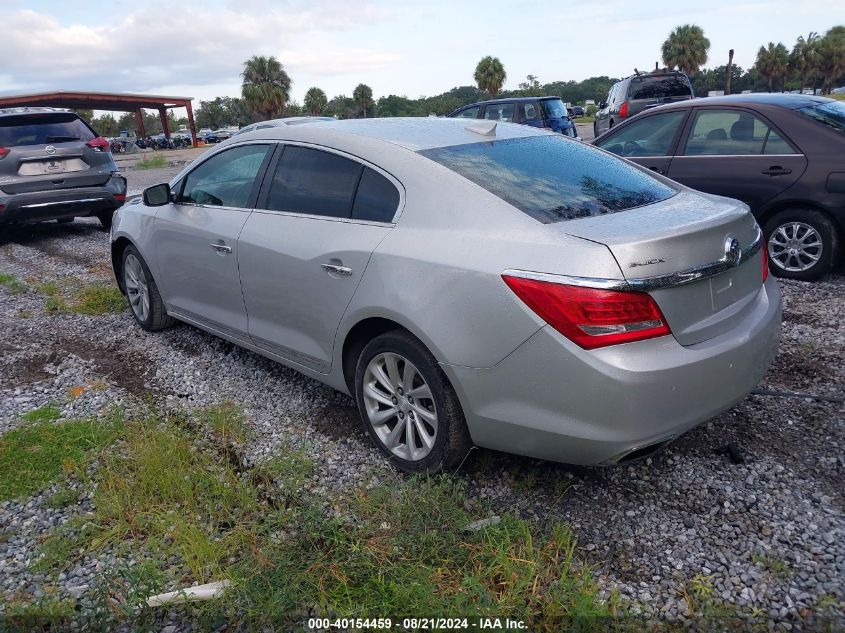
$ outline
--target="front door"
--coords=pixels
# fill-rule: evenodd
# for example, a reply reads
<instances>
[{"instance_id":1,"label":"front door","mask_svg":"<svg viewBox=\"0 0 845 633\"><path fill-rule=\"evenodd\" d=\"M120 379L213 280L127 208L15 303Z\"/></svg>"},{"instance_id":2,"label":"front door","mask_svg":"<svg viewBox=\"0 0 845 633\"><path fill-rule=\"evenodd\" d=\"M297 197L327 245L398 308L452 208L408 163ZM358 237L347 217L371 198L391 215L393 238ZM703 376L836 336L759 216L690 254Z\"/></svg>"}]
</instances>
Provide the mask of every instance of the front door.
<instances>
[{"instance_id":1,"label":"front door","mask_svg":"<svg viewBox=\"0 0 845 633\"><path fill-rule=\"evenodd\" d=\"M805 170L808 160L782 134L758 115L741 108L703 108L696 108L685 141L681 143L669 169L668 176L692 188L741 200L754 211L796 182Z\"/></svg>"},{"instance_id":2,"label":"front door","mask_svg":"<svg viewBox=\"0 0 845 633\"><path fill-rule=\"evenodd\" d=\"M240 145L216 154L199 165L184 178L176 193L176 202L159 208L154 224L154 240L157 264L162 272L158 276L168 310L174 315L228 336L246 340L247 324L246 310L241 292L238 267L238 237L251 211L272 146L266 143Z\"/></svg>"},{"instance_id":3,"label":"front door","mask_svg":"<svg viewBox=\"0 0 845 633\"><path fill-rule=\"evenodd\" d=\"M329 373L339 323L362 277L373 251L389 232L400 202L399 187L384 174L349 157L314 147L286 145L269 173L256 209L247 222L239 239L241 284L249 318L249 333L253 343L266 351L320 373Z\"/></svg>"}]
</instances>

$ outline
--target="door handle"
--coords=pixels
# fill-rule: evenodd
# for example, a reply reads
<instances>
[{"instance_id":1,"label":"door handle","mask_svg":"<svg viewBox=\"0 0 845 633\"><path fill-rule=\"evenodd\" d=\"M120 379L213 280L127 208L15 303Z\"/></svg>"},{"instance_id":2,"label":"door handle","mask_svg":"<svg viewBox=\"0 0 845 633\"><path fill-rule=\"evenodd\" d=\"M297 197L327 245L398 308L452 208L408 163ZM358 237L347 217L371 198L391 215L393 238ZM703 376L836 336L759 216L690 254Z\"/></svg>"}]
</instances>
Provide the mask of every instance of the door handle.
<instances>
[{"instance_id":1,"label":"door handle","mask_svg":"<svg viewBox=\"0 0 845 633\"><path fill-rule=\"evenodd\" d=\"M662 175L664 173L663 170L658 167L654 166L652 166L648 168L653 171Z\"/></svg>"},{"instance_id":2,"label":"door handle","mask_svg":"<svg viewBox=\"0 0 845 633\"><path fill-rule=\"evenodd\" d=\"M325 263L320 265L325 271L343 276L351 276L352 272L351 268L345 266L332 264L327 264Z\"/></svg>"},{"instance_id":3,"label":"door handle","mask_svg":"<svg viewBox=\"0 0 845 633\"><path fill-rule=\"evenodd\" d=\"M224 254L228 254L232 252L232 248L224 244L218 243L212 243L209 245L219 253Z\"/></svg>"},{"instance_id":4,"label":"door handle","mask_svg":"<svg viewBox=\"0 0 845 633\"><path fill-rule=\"evenodd\" d=\"M762 170L761 173L772 176L785 175L791 174L792 170L787 168L783 168L779 166L773 166L769 168Z\"/></svg>"}]
</instances>

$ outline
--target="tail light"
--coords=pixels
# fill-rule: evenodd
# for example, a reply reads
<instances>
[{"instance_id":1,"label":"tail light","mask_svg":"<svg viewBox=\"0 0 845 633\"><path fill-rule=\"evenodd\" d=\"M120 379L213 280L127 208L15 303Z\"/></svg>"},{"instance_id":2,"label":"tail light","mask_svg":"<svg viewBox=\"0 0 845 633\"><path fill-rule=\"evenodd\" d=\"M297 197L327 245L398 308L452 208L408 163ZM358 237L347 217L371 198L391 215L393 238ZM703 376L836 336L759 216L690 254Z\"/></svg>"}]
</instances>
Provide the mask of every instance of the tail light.
<instances>
[{"instance_id":1,"label":"tail light","mask_svg":"<svg viewBox=\"0 0 845 633\"><path fill-rule=\"evenodd\" d=\"M96 151L110 151L110 144L108 140L102 136L98 136L86 142L86 145Z\"/></svg>"},{"instance_id":2,"label":"tail light","mask_svg":"<svg viewBox=\"0 0 845 633\"><path fill-rule=\"evenodd\" d=\"M765 243L761 249L762 271L762 280L764 284L767 280L769 275L769 263L767 249Z\"/></svg>"},{"instance_id":3,"label":"tail light","mask_svg":"<svg viewBox=\"0 0 845 633\"><path fill-rule=\"evenodd\" d=\"M527 306L556 330L584 349L591 349L663 336L671 333L663 315L651 296L642 292L605 290L560 284L550 282L503 275L504 282Z\"/></svg>"},{"instance_id":4,"label":"tail light","mask_svg":"<svg viewBox=\"0 0 845 633\"><path fill-rule=\"evenodd\" d=\"M619 116L622 118L626 118L628 115L628 102L623 102L623 103L620 107L619 112Z\"/></svg>"},{"instance_id":5,"label":"tail light","mask_svg":"<svg viewBox=\"0 0 845 633\"><path fill-rule=\"evenodd\" d=\"M0 147L0 158L2 158L6 156L10 151L9 149L4 147Z\"/></svg>"},{"instance_id":6,"label":"tail light","mask_svg":"<svg viewBox=\"0 0 845 633\"><path fill-rule=\"evenodd\" d=\"M117 201L124 202L126 199L126 194L114 194L113 196Z\"/></svg>"}]
</instances>

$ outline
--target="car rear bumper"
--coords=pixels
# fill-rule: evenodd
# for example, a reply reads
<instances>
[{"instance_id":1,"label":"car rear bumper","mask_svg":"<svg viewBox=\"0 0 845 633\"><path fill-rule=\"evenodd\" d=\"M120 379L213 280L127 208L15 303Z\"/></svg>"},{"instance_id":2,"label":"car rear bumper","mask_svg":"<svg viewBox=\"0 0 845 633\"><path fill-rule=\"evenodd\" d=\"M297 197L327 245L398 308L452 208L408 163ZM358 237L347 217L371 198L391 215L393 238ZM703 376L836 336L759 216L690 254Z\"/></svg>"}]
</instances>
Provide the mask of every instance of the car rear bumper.
<instances>
[{"instance_id":1,"label":"car rear bumper","mask_svg":"<svg viewBox=\"0 0 845 633\"><path fill-rule=\"evenodd\" d=\"M603 464L624 461L626 456L641 455L640 449L668 442L684 432L734 406L756 386L777 354L781 317L781 298L778 284L772 277L760 292L754 309L732 331L686 348L670 336L589 351L580 348L546 325L495 367L484 369L442 365L460 397L474 443L483 447L573 464Z\"/></svg>"},{"instance_id":2,"label":"car rear bumper","mask_svg":"<svg viewBox=\"0 0 845 633\"><path fill-rule=\"evenodd\" d=\"M126 181L123 176L115 175L103 186L52 190L18 194L7 196L0 195L0 224L14 222L32 222L69 217L82 217L116 209L124 203L126 192Z\"/></svg>"}]
</instances>

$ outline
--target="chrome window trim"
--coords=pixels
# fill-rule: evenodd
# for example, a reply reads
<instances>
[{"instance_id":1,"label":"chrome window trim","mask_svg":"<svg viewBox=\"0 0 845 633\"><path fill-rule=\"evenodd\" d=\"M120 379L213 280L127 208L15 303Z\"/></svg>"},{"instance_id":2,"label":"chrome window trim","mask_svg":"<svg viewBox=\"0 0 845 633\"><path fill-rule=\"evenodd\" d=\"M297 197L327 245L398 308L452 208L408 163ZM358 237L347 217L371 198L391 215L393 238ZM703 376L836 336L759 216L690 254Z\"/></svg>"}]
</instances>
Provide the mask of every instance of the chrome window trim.
<instances>
[{"instance_id":1,"label":"chrome window trim","mask_svg":"<svg viewBox=\"0 0 845 633\"><path fill-rule=\"evenodd\" d=\"M350 224L359 224L385 227L390 228L395 226L396 221L384 222L369 220L363 220L352 218L347 218L314 214L309 214L290 211L282 211L259 208L251 210L257 214L276 215L306 219L339 222Z\"/></svg>"},{"instance_id":2,"label":"chrome window trim","mask_svg":"<svg viewBox=\"0 0 845 633\"><path fill-rule=\"evenodd\" d=\"M608 290L649 292L660 289L685 285L718 275L747 261L761 250L763 241L762 231L758 227L755 239L742 250L738 261L732 262L726 256L716 261L682 271L654 277L627 279L611 279L568 276L511 269L506 270L501 274L517 277L567 285Z\"/></svg>"},{"instance_id":3,"label":"chrome window trim","mask_svg":"<svg viewBox=\"0 0 845 633\"><path fill-rule=\"evenodd\" d=\"M804 156L804 154L798 153L793 153L789 154L704 154L692 155L679 154L673 157L677 159L702 158L768 158L787 157Z\"/></svg>"}]
</instances>

